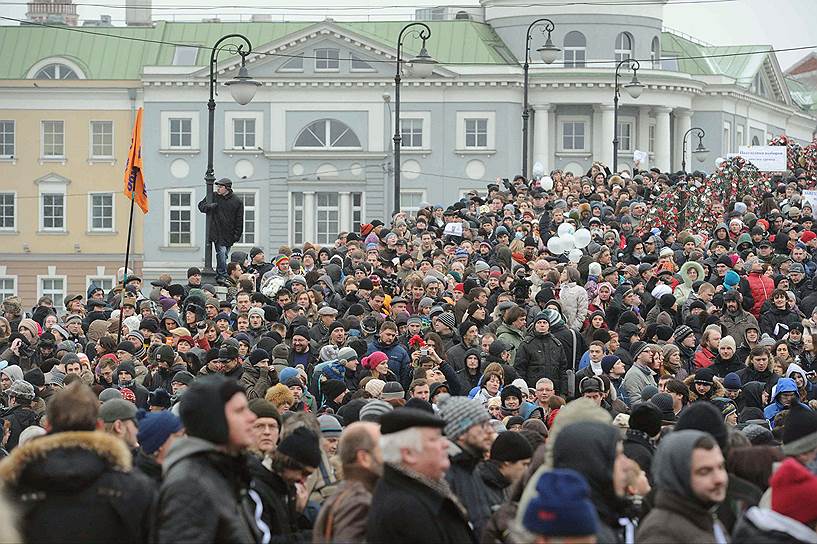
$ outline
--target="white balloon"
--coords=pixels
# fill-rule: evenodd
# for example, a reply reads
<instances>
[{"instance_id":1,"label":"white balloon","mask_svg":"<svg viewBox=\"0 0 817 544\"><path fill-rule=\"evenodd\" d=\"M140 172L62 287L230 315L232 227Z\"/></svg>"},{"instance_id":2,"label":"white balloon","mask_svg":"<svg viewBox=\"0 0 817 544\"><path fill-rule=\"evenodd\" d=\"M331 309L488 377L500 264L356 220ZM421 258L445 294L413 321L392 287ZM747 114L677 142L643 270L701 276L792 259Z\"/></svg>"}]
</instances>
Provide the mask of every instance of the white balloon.
<instances>
[{"instance_id":1,"label":"white balloon","mask_svg":"<svg viewBox=\"0 0 817 544\"><path fill-rule=\"evenodd\" d=\"M553 255L558 255L564 252L561 239L557 236L553 236L548 239L547 246L548 251Z\"/></svg>"},{"instance_id":2,"label":"white balloon","mask_svg":"<svg viewBox=\"0 0 817 544\"><path fill-rule=\"evenodd\" d=\"M560 237L566 234L574 235L575 229L572 224L565 222L558 227L557 232Z\"/></svg>"},{"instance_id":3,"label":"white balloon","mask_svg":"<svg viewBox=\"0 0 817 544\"><path fill-rule=\"evenodd\" d=\"M558 236L561 240L563 252L567 252L571 250L575 247L575 236L572 234L566 234Z\"/></svg>"},{"instance_id":4,"label":"white balloon","mask_svg":"<svg viewBox=\"0 0 817 544\"><path fill-rule=\"evenodd\" d=\"M572 249L568 254L568 258L570 262L574 263L578 263L581 258L582 258L583 254L583 252L579 249Z\"/></svg>"},{"instance_id":5,"label":"white balloon","mask_svg":"<svg viewBox=\"0 0 817 544\"><path fill-rule=\"evenodd\" d=\"M542 163L538 161L534 163L532 170L532 174L534 178L541 178L544 174L544 167Z\"/></svg>"},{"instance_id":6,"label":"white balloon","mask_svg":"<svg viewBox=\"0 0 817 544\"><path fill-rule=\"evenodd\" d=\"M724 162L725 162L725 159L721 157L719 157L715 159L715 166L718 167Z\"/></svg>"},{"instance_id":7,"label":"white balloon","mask_svg":"<svg viewBox=\"0 0 817 544\"><path fill-rule=\"evenodd\" d=\"M575 247L579 248L583 248L589 245L591 241L591 234L589 230L584 228L581 228L576 231L574 235L575 241Z\"/></svg>"},{"instance_id":8,"label":"white balloon","mask_svg":"<svg viewBox=\"0 0 817 544\"><path fill-rule=\"evenodd\" d=\"M546 191L549 191L553 189L553 179L549 176L545 176L540 179L540 187Z\"/></svg>"}]
</instances>

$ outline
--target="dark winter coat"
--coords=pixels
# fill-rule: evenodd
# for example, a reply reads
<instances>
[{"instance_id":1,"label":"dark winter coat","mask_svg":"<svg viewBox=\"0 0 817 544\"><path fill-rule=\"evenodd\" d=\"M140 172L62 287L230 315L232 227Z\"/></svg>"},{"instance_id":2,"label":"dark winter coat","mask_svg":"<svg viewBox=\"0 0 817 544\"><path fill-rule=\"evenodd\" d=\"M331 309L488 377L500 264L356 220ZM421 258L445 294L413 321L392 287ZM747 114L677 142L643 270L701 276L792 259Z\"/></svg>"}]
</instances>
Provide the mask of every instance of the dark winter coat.
<instances>
[{"instance_id":1,"label":"dark winter coat","mask_svg":"<svg viewBox=\"0 0 817 544\"><path fill-rule=\"evenodd\" d=\"M496 510L500 506L507 500L507 492L511 483L500 471L497 462L488 460L479 464L477 468L477 473L485 485L492 511Z\"/></svg>"},{"instance_id":2,"label":"dark winter coat","mask_svg":"<svg viewBox=\"0 0 817 544\"><path fill-rule=\"evenodd\" d=\"M199 212L206 213L209 224L209 242L213 242L218 245L231 246L240 240L243 233L244 215L244 205L231 190L225 195L214 194L211 205L204 199L198 203Z\"/></svg>"},{"instance_id":3,"label":"dark winter coat","mask_svg":"<svg viewBox=\"0 0 817 544\"><path fill-rule=\"evenodd\" d=\"M453 491L467 511L476 535L480 535L492 512L492 504L489 497L489 491L485 483L476 472L477 465L482 461L482 455L462 445L451 448L458 451L450 457L451 465L445 477Z\"/></svg>"},{"instance_id":4,"label":"dark winter coat","mask_svg":"<svg viewBox=\"0 0 817 544\"><path fill-rule=\"evenodd\" d=\"M781 310L773 306L762 312L759 321L760 330L762 334L767 334L776 340L782 339L789 331L793 326L801 323L801 318L796 312L790 311L788 308Z\"/></svg>"},{"instance_id":5,"label":"dark winter coat","mask_svg":"<svg viewBox=\"0 0 817 544\"><path fill-rule=\"evenodd\" d=\"M262 521L268 526L272 537L272 542L289 542L298 541L297 536L301 529L299 522L302 517L295 510L295 489L283 480L280 475L267 469L257 457L251 457L247 459L252 479L252 488L258 493L263 505Z\"/></svg>"},{"instance_id":6,"label":"dark winter coat","mask_svg":"<svg viewBox=\"0 0 817 544\"><path fill-rule=\"evenodd\" d=\"M652 460L656 449L645 432L634 429L627 429L623 445L623 451L626 456L637 463L641 469L645 472L649 480L652 482L651 470Z\"/></svg>"},{"instance_id":7,"label":"dark winter coat","mask_svg":"<svg viewBox=\"0 0 817 544\"><path fill-rule=\"evenodd\" d=\"M6 447L6 451L11 451L17 446L21 432L30 426L38 424L40 417L34 410L27 406L17 405L0 412L0 421L8 421L10 424L10 435Z\"/></svg>"},{"instance_id":8,"label":"dark winter coat","mask_svg":"<svg viewBox=\"0 0 817 544\"><path fill-rule=\"evenodd\" d=\"M154 486L142 475L132 471L131 455L126 446L120 439L100 431L90 432L63 432L40 437L16 448L0 465L0 477L19 508L19 525L25 542L141 543L149 541L151 525L151 508L155 495Z\"/></svg>"},{"instance_id":9,"label":"dark winter coat","mask_svg":"<svg viewBox=\"0 0 817 544\"><path fill-rule=\"evenodd\" d=\"M755 507L748 510L744 516L739 520L732 534L732 541L737 543L768 544L805 544L817 541L817 533L808 527L793 519L770 510Z\"/></svg>"},{"instance_id":10,"label":"dark winter coat","mask_svg":"<svg viewBox=\"0 0 817 544\"><path fill-rule=\"evenodd\" d=\"M246 458L242 456L231 456L222 452L211 442L198 438L188 436L175 441L167 455L164 465L165 478L159 493L157 528L157 543L193 542L202 543L230 542L235 543L257 542L254 530L253 511L247 493L250 483L250 475Z\"/></svg>"},{"instance_id":11,"label":"dark winter coat","mask_svg":"<svg viewBox=\"0 0 817 544\"><path fill-rule=\"evenodd\" d=\"M416 479L410 477L387 464L384 468L384 473L374 490L367 529L367 541L373 543L404 544L428 543L443 544L466 544L476 541L467 518L454 501Z\"/></svg>"},{"instance_id":12,"label":"dark winter coat","mask_svg":"<svg viewBox=\"0 0 817 544\"><path fill-rule=\"evenodd\" d=\"M715 516L708 510L684 497L660 489L656 494L654 507L641 522L636 533L636 541L645 544L665 544L669 542L686 543L715 543L714 526L717 522Z\"/></svg>"},{"instance_id":13,"label":"dark winter coat","mask_svg":"<svg viewBox=\"0 0 817 544\"><path fill-rule=\"evenodd\" d=\"M259 398L263 399L268 389L278 382L277 372L271 365L269 369L263 369L252 365L250 361L247 360L242 363L243 372L238 383L244 388L248 400Z\"/></svg>"},{"instance_id":14,"label":"dark winter coat","mask_svg":"<svg viewBox=\"0 0 817 544\"><path fill-rule=\"evenodd\" d=\"M567 394L567 371L569 366L562 347L562 343L549 333L543 335L534 332L525 337L518 350L515 358L514 367L520 377L524 379L530 387L535 387L536 382L542 378L548 378L552 380L558 393Z\"/></svg>"}]
</instances>

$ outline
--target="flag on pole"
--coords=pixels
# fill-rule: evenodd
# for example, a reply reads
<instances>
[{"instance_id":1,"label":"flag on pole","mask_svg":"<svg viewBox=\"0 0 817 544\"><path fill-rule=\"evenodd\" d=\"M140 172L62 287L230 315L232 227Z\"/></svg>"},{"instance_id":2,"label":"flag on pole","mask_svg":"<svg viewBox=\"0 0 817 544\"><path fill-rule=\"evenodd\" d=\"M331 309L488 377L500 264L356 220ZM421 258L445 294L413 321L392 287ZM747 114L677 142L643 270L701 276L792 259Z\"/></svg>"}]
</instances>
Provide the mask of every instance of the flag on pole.
<instances>
[{"instance_id":1,"label":"flag on pole","mask_svg":"<svg viewBox=\"0 0 817 544\"><path fill-rule=\"evenodd\" d=\"M133 199L143 212L144 214L148 214L148 198L142 168L141 143L141 135L143 108L140 107L137 112L133 129L131 145L129 150L127 163L124 175L124 193L126 197Z\"/></svg>"}]
</instances>

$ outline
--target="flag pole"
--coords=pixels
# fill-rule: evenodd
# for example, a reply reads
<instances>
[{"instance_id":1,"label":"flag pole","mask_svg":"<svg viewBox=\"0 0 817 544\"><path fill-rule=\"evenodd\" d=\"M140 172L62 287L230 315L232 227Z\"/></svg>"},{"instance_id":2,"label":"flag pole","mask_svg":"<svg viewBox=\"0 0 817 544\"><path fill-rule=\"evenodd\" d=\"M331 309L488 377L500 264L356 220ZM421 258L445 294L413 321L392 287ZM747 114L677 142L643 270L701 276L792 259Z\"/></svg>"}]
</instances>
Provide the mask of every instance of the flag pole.
<instances>
[{"instance_id":1,"label":"flag pole","mask_svg":"<svg viewBox=\"0 0 817 544\"><path fill-rule=\"evenodd\" d=\"M123 324L122 311L125 292L125 287L128 277L128 266L130 254L133 220L135 199L132 192L131 200L126 247L124 269L122 294L120 296L120 309L118 330L117 337L117 344L121 341L122 327Z\"/></svg>"}]
</instances>

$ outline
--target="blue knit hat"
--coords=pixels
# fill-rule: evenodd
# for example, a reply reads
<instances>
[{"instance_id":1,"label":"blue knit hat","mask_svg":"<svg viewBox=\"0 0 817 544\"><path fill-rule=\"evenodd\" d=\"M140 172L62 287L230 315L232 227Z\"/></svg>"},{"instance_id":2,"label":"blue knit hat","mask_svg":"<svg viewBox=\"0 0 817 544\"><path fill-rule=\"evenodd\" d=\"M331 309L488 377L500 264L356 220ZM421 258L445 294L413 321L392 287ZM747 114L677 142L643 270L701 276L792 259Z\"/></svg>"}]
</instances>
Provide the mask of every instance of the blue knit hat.
<instances>
[{"instance_id":1,"label":"blue knit hat","mask_svg":"<svg viewBox=\"0 0 817 544\"><path fill-rule=\"evenodd\" d=\"M594 506L590 499L590 489L584 477L576 471L569 469L554 469L550 471L543 472L536 483L535 494L525 508L523 518L523 525L526 530L536 535L560 537L593 535L598 531L598 517Z\"/></svg>"},{"instance_id":2,"label":"blue knit hat","mask_svg":"<svg viewBox=\"0 0 817 544\"><path fill-rule=\"evenodd\" d=\"M729 372L724 378L723 382L723 386L728 390L740 390L742 387L742 382L740 376L733 372Z\"/></svg>"},{"instance_id":3,"label":"blue knit hat","mask_svg":"<svg viewBox=\"0 0 817 544\"><path fill-rule=\"evenodd\" d=\"M139 430L137 436L137 440L142 450L149 455L157 451L167 440L170 435L182 429L182 423L179 417L168 411L147 413L139 422Z\"/></svg>"},{"instance_id":4,"label":"blue knit hat","mask_svg":"<svg viewBox=\"0 0 817 544\"><path fill-rule=\"evenodd\" d=\"M279 382L284 383L294 377L298 377L299 373L297 369L293 367L287 367L282 369L279 373Z\"/></svg>"}]
</instances>

